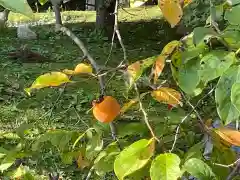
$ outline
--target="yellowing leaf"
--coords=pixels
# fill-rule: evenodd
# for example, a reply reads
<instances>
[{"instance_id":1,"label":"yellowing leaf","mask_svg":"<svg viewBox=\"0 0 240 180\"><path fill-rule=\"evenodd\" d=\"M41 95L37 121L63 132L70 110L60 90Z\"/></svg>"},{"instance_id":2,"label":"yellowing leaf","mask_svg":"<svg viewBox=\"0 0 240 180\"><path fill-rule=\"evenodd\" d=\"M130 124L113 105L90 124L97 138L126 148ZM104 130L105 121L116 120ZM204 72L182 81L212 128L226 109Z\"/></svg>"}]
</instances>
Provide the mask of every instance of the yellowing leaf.
<instances>
[{"instance_id":1,"label":"yellowing leaf","mask_svg":"<svg viewBox=\"0 0 240 180\"><path fill-rule=\"evenodd\" d=\"M171 54L172 54L172 53L176 48L179 44L180 42L176 40L169 42L163 49L161 53L161 55L168 56Z\"/></svg>"},{"instance_id":2,"label":"yellowing leaf","mask_svg":"<svg viewBox=\"0 0 240 180\"><path fill-rule=\"evenodd\" d=\"M84 74L91 74L93 71L92 66L87 64L81 63L77 65L74 70L70 70L68 69L63 70L64 73L69 75Z\"/></svg>"},{"instance_id":3,"label":"yellowing leaf","mask_svg":"<svg viewBox=\"0 0 240 180\"><path fill-rule=\"evenodd\" d=\"M155 62L156 58L156 56L152 56L154 57L150 57L144 60L141 60L134 63L128 66L127 71L127 72L129 76L129 87L131 88L134 82L136 82L140 77L144 71L144 70L150 66Z\"/></svg>"},{"instance_id":4,"label":"yellowing leaf","mask_svg":"<svg viewBox=\"0 0 240 180\"><path fill-rule=\"evenodd\" d=\"M165 65L165 56L161 55L157 58L157 59L155 63L155 66L153 71L154 75L154 84L156 84L159 76L160 76L163 69Z\"/></svg>"},{"instance_id":5,"label":"yellowing leaf","mask_svg":"<svg viewBox=\"0 0 240 180\"><path fill-rule=\"evenodd\" d=\"M128 72L133 78L134 79L138 76L139 72L141 69L141 63L143 62L140 61L138 61L134 63L130 65L129 65L127 70Z\"/></svg>"},{"instance_id":6,"label":"yellowing leaf","mask_svg":"<svg viewBox=\"0 0 240 180\"><path fill-rule=\"evenodd\" d=\"M175 105L180 104L182 107L182 102L180 101L181 97L181 94L177 91L173 89L166 87L162 87L158 89L153 91L152 92L151 94L153 98L160 102L167 104Z\"/></svg>"},{"instance_id":7,"label":"yellowing leaf","mask_svg":"<svg viewBox=\"0 0 240 180\"><path fill-rule=\"evenodd\" d=\"M86 167L88 167L90 164L90 162L86 160L82 154L83 153L80 153L77 159L77 164L78 168L83 169Z\"/></svg>"},{"instance_id":8,"label":"yellowing leaf","mask_svg":"<svg viewBox=\"0 0 240 180\"><path fill-rule=\"evenodd\" d=\"M131 99L130 101L124 104L120 111L122 115L124 113L128 110L128 109L136 103L139 101L136 99Z\"/></svg>"},{"instance_id":9,"label":"yellowing leaf","mask_svg":"<svg viewBox=\"0 0 240 180\"><path fill-rule=\"evenodd\" d=\"M163 14L163 15L170 24L172 28L178 24L181 19L183 15L182 6L181 8L180 1L178 0L160 0L159 3L160 8Z\"/></svg>"},{"instance_id":10,"label":"yellowing leaf","mask_svg":"<svg viewBox=\"0 0 240 180\"><path fill-rule=\"evenodd\" d=\"M30 96L30 92L34 89L39 89L47 87L54 87L59 86L65 83L71 82L71 81L66 74L59 72L50 72L52 73L47 73L40 76L34 81L30 88L26 88L25 90Z\"/></svg>"},{"instance_id":11,"label":"yellowing leaf","mask_svg":"<svg viewBox=\"0 0 240 180\"><path fill-rule=\"evenodd\" d=\"M92 67L90 67L92 66L87 64L81 63L77 65L74 70L76 74L77 72L78 74L81 73L92 73L93 71Z\"/></svg>"},{"instance_id":12,"label":"yellowing leaf","mask_svg":"<svg viewBox=\"0 0 240 180\"><path fill-rule=\"evenodd\" d=\"M75 71L74 70L64 69L63 72L64 73L68 75L75 75Z\"/></svg>"},{"instance_id":13,"label":"yellowing leaf","mask_svg":"<svg viewBox=\"0 0 240 180\"><path fill-rule=\"evenodd\" d=\"M239 131L227 128L219 128L214 130L221 138L222 139L226 142L232 145L239 146L240 146L240 133Z\"/></svg>"},{"instance_id":14,"label":"yellowing leaf","mask_svg":"<svg viewBox=\"0 0 240 180\"><path fill-rule=\"evenodd\" d=\"M183 6L184 8L190 4L190 2L191 4L193 0L184 0L184 5Z\"/></svg>"}]
</instances>

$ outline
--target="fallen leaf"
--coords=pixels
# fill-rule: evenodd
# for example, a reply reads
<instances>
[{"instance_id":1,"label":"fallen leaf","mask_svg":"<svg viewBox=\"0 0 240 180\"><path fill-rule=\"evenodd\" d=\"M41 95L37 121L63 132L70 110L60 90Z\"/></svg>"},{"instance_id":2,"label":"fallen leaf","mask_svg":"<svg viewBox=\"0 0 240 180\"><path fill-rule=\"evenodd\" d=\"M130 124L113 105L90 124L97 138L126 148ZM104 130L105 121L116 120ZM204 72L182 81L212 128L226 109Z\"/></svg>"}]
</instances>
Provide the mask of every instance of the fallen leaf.
<instances>
[{"instance_id":1,"label":"fallen leaf","mask_svg":"<svg viewBox=\"0 0 240 180\"><path fill-rule=\"evenodd\" d=\"M34 81L30 88L26 88L25 90L30 96L31 91L34 89L39 89L47 87L54 87L59 86L65 83L72 82L68 77L66 74L59 72L49 72L51 73L47 73L40 76Z\"/></svg>"},{"instance_id":2,"label":"fallen leaf","mask_svg":"<svg viewBox=\"0 0 240 180\"><path fill-rule=\"evenodd\" d=\"M180 4L180 0L160 0L159 3L159 5L163 15L170 24L172 28L176 26L179 22L181 19L183 15L183 12Z\"/></svg>"},{"instance_id":3,"label":"fallen leaf","mask_svg":"<svg viewBox=\"0 0 240 180\"><path fill-rule=\"evenodd\" d=\"M171 88L166 87L162 87L158 89L153 91L152 92L151 94L153 98L160 102L167 104L169 104L173 105L173 106L178 104L182 106L182 102L180 101L181 99L181 94L177 91Z\"/></svg>"},{"instance_id":4,"label":"fallen leaf","mask_svg":"<svg viewBox=\"0 0 240 180\"><path fill-rule=\"evenodd\" d=\"M221 127L223 128L214 129L214 130L221 138L222 139L226 142L232 145L239 146L240 146L240 132L236 130L227 128L225 128Z\"/></svg>"}]
</instances>

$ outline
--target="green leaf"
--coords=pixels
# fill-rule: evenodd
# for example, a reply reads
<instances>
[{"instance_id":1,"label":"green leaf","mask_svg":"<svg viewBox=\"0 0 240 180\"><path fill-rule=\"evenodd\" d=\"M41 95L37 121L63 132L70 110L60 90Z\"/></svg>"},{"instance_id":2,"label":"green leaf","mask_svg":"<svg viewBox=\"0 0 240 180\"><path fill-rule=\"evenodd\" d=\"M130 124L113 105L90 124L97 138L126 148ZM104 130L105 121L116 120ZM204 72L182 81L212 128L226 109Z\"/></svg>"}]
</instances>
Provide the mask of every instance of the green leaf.
<instances>
[{"instance_id":1,"label":"green leaf","mask_svg":"<svg viewBox=\"0 0 240 180\"><path fill-rule=\"evenodd\" d=\"M181 58L183 63L187 63L190 60L194 60L207 50L208 50L208 46L203 42L204 43L200 43L203 41L199 41L199 37L195 34L194 36L194 33L192 33L187 36L186 36L180 41L182 42L181 46L183 47L183 51L179 52L181 53ZM198 45L196 45L195 46L194 41L197 41Z\"/></svg>"},{"instance_id":2,"label":"green leaf","mask_svg":"<svg viewBox=\"0 0 240 180\"><path fill-rule=\"evenodd\" d=\"M217 34L213 29L209 28L202 27L198 27L194 29L193 32L193 42L196 46L201 43L203 43L205 39L208 39L212 37L217 35Z\"/></svg>"},{"instance_id":3,"label":"green leaf","mask_svg":"<svg viewBox=\"0 0 240 180\"><path fill-rule=\"evenodd\" d=\"M181 175L182 174L179 166L180 164L180 159L176 154L168 153L164 153L166 154L161 154L155 158L151 165L150 172L151 180L177 180Z\"/></svg>"},{"instance_id":4,"label":"green leaf","mask_svg":"<svg viewBox=\"0 0 240 180\"><path fill-rule=\"evenodd\" d=\"M123 180L124 178L125 177L131 174L145 166L153 155L154 153L154 139L149 140L145 139L141 139L141 140L135 142L123 150L117 157L114 163L114 171L119 180Z\"/></svg>"},{"instance_id":5,"label":"green leaf","mask_svg":"<svg viewBox=\"0 0 240 180\"><path fill-rule=\"evenodd\" d=\"M0 5L1 5L6 8L14 12L17 12L25 15L30 17L34 14L33 13L30 7L27 2L27 0L0 0Z\"/></svg>"},{"instance_id":6,"label":"green leaf","mask_svg":"<svg viewBox=\"0 0 240 180\"><path fill-rule=\"evenodd\" d=\"M61 159L63 163L68 165L72 164L73 160L74 156L75 158L76 153L72 152L66 152L62 154L61 155Z\"/></svg>"},{"instance_id":7,"label":"green leaf","mask_svg":"<svg viewBox=\"0 0 240 180\"><path fill-rule=\"evenodd\" d=\"M185 162L183 168L185 170L193 176L200 180L216 180L216 176L215 175L212 171L212 170L206 163L201 160L196 158L192 158Z\"/></svg>"},{"instance_id":8,"label":"green leaf","mask_svg":"<svg viewBox=\"0 0 240 180\"><path fill-rule=\"evenodd\" d=\"M239 113L240 111L240 82L236 83L234 83L231 90L231 101L234 106L238 111Z\"/></svg>"},{"instance_id":9,"label":"green leaf","mask_svg":"<svg viewBox=\"0 0 240 180\"><path fill-rule=\"evenodd\" d=\"M120 152L118 145L116 142L112 142L114 143L109 144L103 151L102 150L94 161L94 168L96 172L99 176L103 176L104 175L108 172L113 171L114 162L116 157Z\"/></svg>"},{"instance_id":10,"label":"green leaf","mask_svg":"<svg viewBox=\"0 0 240 180\"><path fill-rule=\"evenodd\" d=\"M137 123L133 123L129 122L127 123L119 123L118 126L118 135L119 137L123 137L131 135L135 136L137 135L141 135L141 136L146 133L148 132L148 130L146 126L144 124L136 122Z\"/></svg>"},{"instance_id":11,"label":"green leaf","mask_svg":"<svg viewBox=\"0 0 240 180\"><path fill-rule=\"evenodd\" d=\"M224 15L225 20L227 20L230 24L235 25L240 25L240 18L235 18L240 16L240 6L236 6L234 7L233 7L225 12L225 17Z\"/></svg>"},{"instance_id":12,"label":"green leaf","mask_svg":"<svg viewBox=\"0 0 240 180\"><path fill-rule=\"evenodd\" d=\"M1 147L0 148L0 159L6 156L8 152L7 150Z\"/></svg>"},{"instance_id":13,"label":"green leaf","mask_svg":"<svg viewBox=\"0 0 240 180\"><path fill-rule=\"evenodd\" d=\"M22 138L24 138L24 135L27 134L29 129L33 127L33 125L31 124L24 123L20 125L16 130L17 135Z\"/></svg>"},{"instance_id":14,"label":"green leaf","mask_svg":"<svg viewBox=\"0 0 240 180\"><path fill-rule=\"evenodd\" d=\"M52 73L47 73L40 76L34 81L30 88L26 88L25 90L30 96L31 91L34 89L41 89L47 87L56 87L66 83L71 82L67 75L63 73L59 72L50 72Z\"/></svg>"},{"instance_id":15,"label":"green leaf","mask_svg":"<svg viewBox=\"0 0 240 180\"><path fill-rule=\"evenodd\" d=\"M26 173L26 172L25 168L21 165L12 173L11 178L15 179L19 179L23 177Z\"/></svg>"},{"instance_id":16,"label":"green leaf","mask_svg":"<svg viewBox=\"0 0 240 180\"><path fill-rule=\"evenodd\" d=\"M230 26L225 30L224 30L222 34L221 35L221 36L228 45L232 48L236 50L239 48L240 48L240 33L239 29L231 29L231 26Z\"/></svg>"},{"instance_id":17,"label":"green leaf","mask_svg":"<svg viewBox=\"0 0 240 180\"><path fill-rule=\"evenodd\" d=\"M240 0L229 0L226 2L230 3L231 7L232 6L239 4L240 4Z\"/></svg>"},{"instance_id":18,"label":"green leaf","mask_svg":"<svg viewBox=\"0 0 240 180\"><path fill-rule=\"evenodd\" d=\"M41 5L43 5L49 1L47 0L38 0Z\"/></svg>"},{"instance_id":19,"label":"green leaf","mask_svg":"<svg viewBox=\"0 0 240 180\"><path fill-rule=\"evenodd\" d=\"M96 156L99 152L100 151L102 150L103 146L103 141L100 134L96 133L93 134L91 131L89 131L86 133L88 140L88 142L86 146L86 155L87 159L91 160L96 157Z\"/></svg>"},{"instance_id":20,"label":"green leaf","mask_svg":"<svg viewBox=\"0 0 240 180\"><path fill-rule=\"evenodd\" d=\"M203 153L203 150L202 152L204 145L201 141L200 143L196 144L190 148L187 152L184 157L184 161L186 161L192 158L201 158Z\"/></svg>"},{"instance_id":21,"label":"green leaf","mask_svg":"<svg viewBox=\"0 0 240 180\"><path fill-rule=\"evenodd\" d=\"M116 157L120 152L118 145L116 142L112 142L114 143L109 144L104 150L100 152L98 156L94 161L94 168L96 172L99 176L103 176L104 175L108 172L113 171L114 163Z\"/></svg>"},{"instance_id":22,"label":"green leaf","mask_svg":"<svg viewBox=\"0 0 240 180\"><path fill-rule=\"evenodd\" d=\"M231 52L230 53L225 51L216 50L208 53L201 59L201 67L200 74L202 81L204 81L206 83L222 75L231 65L237 61L236 56L235 58L235 53Z\"/></svg>"},{"instance_id":23,"label":"green leaf","mask_svg":"<svg viewBox=\"0 0 240 180\"><path fill-rule=\"evenodd\" d=\"M68 146L67 146L72 137L73 133L74 132L69 131L59 130L52 130L54 131L50 131L41 136L32 146L32 150L35 151L39 150L39 148L40 144L45 142L50 141L53 146L55 146L61 150L59 151L64 151L65 148L68 148Z\"/></svg>"},{"instance_id":24,"label":"green leaf","mask_svg":"<svg viewBox=\"0 0 240 180\"><path fill-rule=\"evenodd\" d=\"M16 158L14 157L8 156L4 158L1 162L0 167L0 171L2 172L6 170L12 166L15 162Z\"/></svg>"},{"instance_id":25,"label":"green leaf","mask_svg":"<svg viewBox=\"0 0 240 180\"><path fill-rule=\"evenodd\" d=\"M189 94L193 94L197 87L200 82L200 76L198 70L199 72L200 67L200 63L199 59L195 59L191 61L186 62L188 63L181 65L183 66L179 68L178 77L178 82L180 87L184 92Z\"/></svg>"},{"instance_id":26,"label":"green leaf","mask_svg":"<svg viewBox=\"0 0 240 180\"><path fill-rule=\"evenodd\" d=\"M231 122L236 121L239 117L240 116L239 112L234 106L231 101L231 90L234 83L236 83L240 82L240 67L238 66L232 66L234 67L230 67L221 77L218 82L215 92L215 98L217 107L217 111L221 119L225 125L230 123Z\"/></svg>"}]
</instances>

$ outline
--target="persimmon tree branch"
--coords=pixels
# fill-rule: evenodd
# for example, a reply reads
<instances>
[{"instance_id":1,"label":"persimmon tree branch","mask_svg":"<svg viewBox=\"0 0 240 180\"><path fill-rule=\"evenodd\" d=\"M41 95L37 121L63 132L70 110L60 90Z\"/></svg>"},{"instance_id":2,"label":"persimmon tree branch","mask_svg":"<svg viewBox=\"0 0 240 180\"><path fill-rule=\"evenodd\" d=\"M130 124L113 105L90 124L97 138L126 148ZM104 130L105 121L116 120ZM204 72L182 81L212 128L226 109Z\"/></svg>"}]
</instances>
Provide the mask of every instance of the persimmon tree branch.
<instances>
[{"instance_id":1,"label":"persimmon tree branch","mask_svg":"<svg viewBox=\"0 0 240 180\"><path fill-rule=\"evenodd\" d=\"M236 175L238 170L239 170L240 166L240 161L238 161L236 165L228 176L226 180L232 180L235 175Z\"/></svg>"},{"instance_id":2,"label":"persimmon tree branch","mask_svg":"<svg viewBox=\"0 0 240 180\"><path fill-rule=\"evenodd\" d=\"M237 160L230 164L224 165L226 164L213 163L214 165L222 167L228 168L232 167L236 165L240 162L240 158L237 159Z\"/></svg>"},{"instance_id":3,"label":"persimmon tree branch","mask_svg":"<svg viewBox=\"0 0 240 180\"><path fill-rule=\"evenodd\" d=\"M67 28L61 25L60 30L61 31L70 37L82 51L84 56L85 57L87 58L95 70L96 71L96 75L97 73L98 75L101 70L100 66L97 63L90 54L82 41L72 32ZM105 93L105 85L103 76L99 76L97 75L99 81L100 88L101 92L101 96L103 96ZM110 123L111 134L112 134L113 139L117 141L116 132L115 127L113 123Z\"/></svg>"},{"instance_id":4,"label":"persimmon tree branch","mask_svg":"<svg viewBox=\"0 0 240 180\"><path fill-rule=\"evenodd\" d=\"M195 106L194 106L189 102L191 101L186 100L186 97L185 99L187 103L192 109L181 121L177 127L174 138L174 141L172 147L170 151L171 152L173 151L177 142L180 129L181 126L193 112L195 112L198 118L201 125L204 129L204 124L202 119L198 112L197 112L196 108L200 103L201 101L202 103L202 100L209 96L215 89L215 87L213 88L204 96L199 100Z\"/></svg>"},{"instance_id":5,"label":"persimmon tree branch","mask_svg":"<svg viewBox=\"0 0 240 180\"><path fill-rule=\"evenodd\" d=\"M72 32L67 28L63 26L61 26L60 28L60 32L61 31L70 37L82 51L85 58L86 57L88 59L95 70L97 74L101 71L101 69L99 65L97 63L89 53L83 42ZM101 95L104 95L105 93L105 88L103 76L98 76L100 86L101 90Z\"/></svg>"},{"instance_id":6,"label":"persimmon tree branch","mask_svg":"<svg viewBox=\"0 0 240 180\"><path fill-rule=\"evenodd\" d=\"M137 87L136 83L134 83L134 87L137 94L137 97L141 112L142 112L144 121L148 128L153 138L159 142L160 142L160 141L155 134L153 129L152 128L149 122L148 116L146 111L143 106L140 95L139 91Z\"/></svg>"},{"instance_id":7,"label":"persimmon tree branch","mask_svg":"<svg viewBox=\"0 0 240 180\"><path fill-rule=\"evenodd\" d=\"M119 0L116 0L114 14L113 12L114 16L114 29L112 37L111 47L109 55L107 60L105 64L107 64L109 60L112 53L113 47L115 36L116 34L117 36L117 37L123 51L124 60L126 63L127 59L127 56L126 49L123 42L119 29L118 22L118 12ZM121 62L119 66L123 65L122 64L122 62Z\"/></svg>"}]
</instances>

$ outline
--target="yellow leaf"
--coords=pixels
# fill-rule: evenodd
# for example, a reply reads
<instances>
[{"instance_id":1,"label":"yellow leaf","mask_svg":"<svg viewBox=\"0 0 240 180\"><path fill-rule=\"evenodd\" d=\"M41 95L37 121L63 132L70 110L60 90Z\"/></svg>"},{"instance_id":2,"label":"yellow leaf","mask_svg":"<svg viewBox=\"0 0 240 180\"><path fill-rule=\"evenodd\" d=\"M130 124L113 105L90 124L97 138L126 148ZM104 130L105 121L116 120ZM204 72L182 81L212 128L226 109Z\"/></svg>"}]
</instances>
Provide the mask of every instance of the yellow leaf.
<instances>
[{"instance_id":1,"label":"yellow leaf","mask_svg":"<svg viewBox=\"0 0 240 180\"><path fill-rule=\"evenodd\" d=\"M66 74L70 75L85 74L92 74L93 70L91 65L82 63L81 63L77 65L74 70L65 69L62 71Z\"/></svg>"},{"instance_id":2,"label":"yellow leaf","mask_svg":"<svg viewBox=\"0 0 240 180\"><path fill-rule=\"evenodd\" d=\"M171 88L166 87L162 87L158 89L153 91L152 92L151 94L153 98L160 102L167 104L175 105L180 104L182 107L182 102L180 101L181 99L181 94L177 91Z\"/></svg>"},{"instance_id":3,"label":"yellow leaf","mask_svg":"<svg viewBox=\"0 0 240 180\"><path fill-rule=\"evenodd\" d=\"M239 131L227 128L222 127L214 130L221 138L222 139L226 142L232 145L239 146L240 146L240 133Z\"/></svg>"},{"instance_id":4,"label":"yellow leaf","mask_svg":"<svg viewBox=\"0 0 240 180\"><path fill-rule=\"evenodd\" d=\"M35 89L39 89L47 87L54 87L59 86L65 83L71 82L71 81L66 74L59 72L49 72L51 73L47 73L40 76L34 81L30 88L26 88L25 91L30 95L31 90Z\"/></svg>"},{"instance_id":5,"label":"yellow leaf","mask_svg":"<svg viewBox=\"0 0 240 180\"><path fill-rule=\"evenodd\" d=\"M192 0L184 0L184 5L183 6L184 8L190 4L191 2L192 4Z\"/></svg>"},{"instance_id":6,"label":"yellow leaf","mask_svg":"<svg viewBox=\"0 0 240 180\"><path fill-rule=\"evenodd\" d=\"M124 113L128 110L128 109L136 103L138 102L137 97L136 99L132 99L128 102L123 105L120 111L122 115Z\"/></svg>"},{"instance_id":7,"label":"yellow leaf","mask_svg":"<svg viewBox=\"0 0 240 180\"><path fill-rule=\"evenodd\" d=\"M163 14L163 15L170 24L172 28L178 24L181 19L183 15L183 13L182 8L180 4L180 0L160 0L159 3L160 8Z\"/></svg>"},{"instance_id":8,"label":"yellow leaf","mask_svg":"<svg viewBox=\"0 0 240 180\"><path fill-rule=\"evenodd\" d=\"M161 55L157 58L157 59L155 63L155 66L153 71L154 75L154 84L156 84L159 76L160 76L163 69L165 65L165 56Z\"/></svg>"},{"instance_id":9,"label":"yellow leaf","mask_svg":"<svg viewBox=\"0 0 240 180\"><path fill-rule=\"evenodd\" d=\"M90 165L89 161L86 160L82 154L83 153L80 153L77 159L77 164L78 168L83 169L86 167L88 167Z\"/></svg>"},{"instance_id":10,"label":"yellow leaf","mask_svg":"<svg viewBox=\"0 0 240 180\"><path fill-rule=\"evenodd\" d=\"M154 57L150 57L144 60L137 61L134 63L128 66L127 71L128 76L129 74L129 87L131 88L134 82L136 82L140 77L144 71L144 70L150 66L155 62L156 58L156 56L152 56Z\"/></svg>"},{"instance_id":11,"label":"yellow leaf","mask_svg":"<svg viewBox=\"0 0 240 180\"><path fill-rule=\"evenodd\" d=\"M127 70L129 74L130 74L133 79L135 79L139 73L139 72L141 69L141 61L138 61L128 66Z\"/></svg>"},{"instance_id":12,"label":"yellow leaf","mask_svg":"<svg viewBox=\"0 0 240 180\"><path fill-rule=\"evenodd\" d=\"M81 63L77 65L74 70L76 74L84 73L88 73L91 74L93 71L92 66L88 64Z\"/></svg>"},{"instance_id":13,"label":"yellow leaf","mask_svg":"<svg viewBox=\"0 0 240 180\"><path fill-rule=\"evenodd\" d=\"M64 73L68 75L74 75L75 73L75 71L67 69L64 69L63 72Z\"/></svg>"},{"instance_id":14,"label":"yellow leaf","mask_svg":"<svg viewBox=\"0 0 240 180\"><path fill-rule=\"evenodd\" d=\"M163 49L161 53L161 55L168 56L172 54L172 53L176 48L179 44L179 41L174 40L174 41L169 42Z\"/></svg>"}]
</instances>

